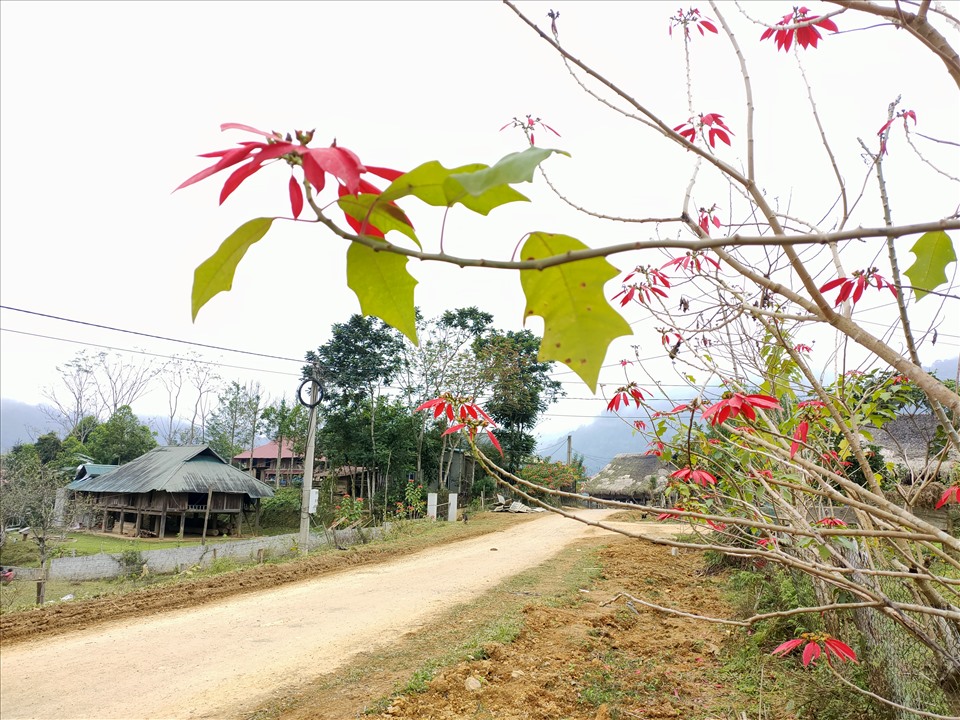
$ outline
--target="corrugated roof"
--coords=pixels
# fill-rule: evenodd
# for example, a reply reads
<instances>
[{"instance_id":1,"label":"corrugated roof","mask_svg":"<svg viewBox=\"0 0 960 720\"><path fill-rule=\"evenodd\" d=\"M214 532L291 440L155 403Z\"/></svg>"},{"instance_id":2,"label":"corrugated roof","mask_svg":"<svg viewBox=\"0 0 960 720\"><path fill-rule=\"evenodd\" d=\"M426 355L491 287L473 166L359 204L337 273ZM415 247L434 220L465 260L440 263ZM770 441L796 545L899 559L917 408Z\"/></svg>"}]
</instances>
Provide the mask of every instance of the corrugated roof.
<instances>
[{"instance_id":1,"label":"corrugated roof","mask_svg":"<svg viewBox=\"0 0 960 720\"><path fill-rule=\"evenodd\" d=\"M132 461L96 478L76 481L68 485L68 489L96 492L146 493L152 491L206 493L210 491L232 494L245 494L252 498L270 497L274 494L272 487L225 463L221 457L206 445L195 446L169 446L159 447Z\"/></svg>"},{"instance_id":2,"label":"corrugated roof","mask_svg":"<svg viewBox=\"0 0 960 720\"><path fill-rule=\"evenodd\" d=\"M656 456L640 454L619 454L596 475L580 485L581 490L593 495L609 495L627 497L633 497L642 493L649 493L651 489L649 478L653 476L664 477L671 468Z\"/></svg>"},{"instance_id":3,"label":"corrugated roof","mask_svg":"<svg viewBox=\"0 0 960 720\"><path fill-rule=\"evenodd\" d=\"M254 459L277 459L278 442L272 441L268 443L254 448L252 455ZM286 459L300 457L295 454L293 450L292 443L288 440L284 440L281 458ZM251 452L248 450L233 457L234 460L246 460L251 458Z\"/></svg>"},{"instance_id":4,"label":"corrugated roof","mask_svg":"<svg viewBox=\"0 0 960 720\"><path fill-rule=\"evenodd\" d=\"M95 478L103 475L119 467L118 465L99 464L91 463L84 463L78 467L75 480Z\"/></svg>"}]
</instances>

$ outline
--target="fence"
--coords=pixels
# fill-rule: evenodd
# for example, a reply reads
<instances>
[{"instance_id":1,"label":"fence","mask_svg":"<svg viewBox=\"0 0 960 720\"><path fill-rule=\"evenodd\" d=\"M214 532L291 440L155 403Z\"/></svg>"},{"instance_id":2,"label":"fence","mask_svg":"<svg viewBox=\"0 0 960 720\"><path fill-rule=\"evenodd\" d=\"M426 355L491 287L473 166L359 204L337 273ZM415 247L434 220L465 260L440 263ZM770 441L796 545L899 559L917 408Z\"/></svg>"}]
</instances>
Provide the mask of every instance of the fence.
<instances>
[{"instance_id":1,"label":"fence","mask_svg":"<svg viewBox=\"0 0 960 720\"><path fill-rule=\"evenodd\" d=\"M212 543L206 545L141 551L139 557L151 573L172 573L194 565L208 566L220 558L254 561L261 550L278 554L284 554L298 551L299 533L276 536ZM102 554L88 556L56 558L50 561L48 580L88 580L118 577L131 571L129 559L122 553ZM324 534L311 534L310 544L311 551L331 543L339 547L356 544L381 537L390 528L388 524L380 528L338 530ZM21 580L39 580L40 568L15 568L16 577ZM141 567L138 559L137 570Z\"/></svg>"}]
</instances>

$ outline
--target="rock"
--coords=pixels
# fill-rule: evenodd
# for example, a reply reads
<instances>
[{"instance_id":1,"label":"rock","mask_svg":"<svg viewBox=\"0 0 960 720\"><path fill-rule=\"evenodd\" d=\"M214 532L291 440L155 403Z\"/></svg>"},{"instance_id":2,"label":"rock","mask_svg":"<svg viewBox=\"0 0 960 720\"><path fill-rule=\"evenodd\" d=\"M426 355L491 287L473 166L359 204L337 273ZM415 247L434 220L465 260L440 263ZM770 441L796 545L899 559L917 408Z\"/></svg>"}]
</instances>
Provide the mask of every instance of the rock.
<instances>
[{"instance_id":1,"label":"rock","mask_svg":"<svg viewBox=\"0 0 960 720\"><path fill-rule=\"evenodd\" d=\"M465 680L464 685L467 690L472 692L476 692L481 690L482 684L480 680L474 676L470 676Z\"/></svg>"},{"instance_id":2,"label":"rock","mask_svg":"<svg viewBox=\"0 0 960 720\"><path fill-rule=\"evenodd\" d=\"M511 677L515 679L523 676L526 674L521 670L515 670L511 672Z\"/></svg>"}]
</instances>

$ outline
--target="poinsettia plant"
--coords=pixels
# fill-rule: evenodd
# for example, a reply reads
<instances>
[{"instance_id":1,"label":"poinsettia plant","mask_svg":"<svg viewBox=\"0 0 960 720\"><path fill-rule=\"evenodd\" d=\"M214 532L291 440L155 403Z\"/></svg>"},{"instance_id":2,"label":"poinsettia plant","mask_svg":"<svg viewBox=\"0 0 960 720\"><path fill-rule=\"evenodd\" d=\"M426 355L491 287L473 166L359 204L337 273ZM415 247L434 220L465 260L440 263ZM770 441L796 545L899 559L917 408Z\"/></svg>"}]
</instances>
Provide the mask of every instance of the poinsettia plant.
<instances>
[{"instance_id":1,"label":"poinsettia plant","mask_svg":"<svg viewBox=\"0 0 960 720\"><path fill-rule=\"evenodd\" d=\"M937 678L960 678L960 615L954 606L960 541L919 509L931 482L960 454L960 397L953 385L923 369L959 308L949 273L956 260L955 146L960 139L928 137L936 152L920 152L915 111L899 108L898 87L873 102L888 107L877 150L857 140L875 133L875 122L836 138L829 118L847 114L859 87L845 87L843 101L826 113L804 66L807 52L793 52L802 72L786 62L776 98L750 74L754 56L726 6L681 10L667 20L685 39L663 70L676 71L676 97L647 98L648 88L607 78L561 42L555 10L548 31L508 0L504 5L562 61L581 88L643 127L641 142L662 142L684 174L670 211L626 216L579 205L556 178L546 177L562 206L639 230L621 242L598 235L593 246L556 230L518 230L509 257L458 257L448 252L443 237L421 238L418 203L447 212L458 206L482 217L509 203L528 200L516 187L545 175L554 150L535 146L535 135L560 137L536 115L514 118L501 129L520 129L523 148L494 162L445 167L435 160L401 170L360 162L364 154L336 146L314 146L314 131L282 134L231 124L223 127L254 135L231 148L204 154L212 163L180 184L183 188L228 170L219 198L225 202L249 176L281 163L285 215L257 217L237 229L195 273L193 313L231 285L238 261L279 220L308 222L347 243L347 278L365 313L378 315L416 342L415 280L407 269L408 258L512 271L526 302L518 316L543 318L541 360L562 362L596 392L610 342L636 333L635 360L620 365L627 378L608 384L607 412L621 416L636 435L636 451L662 460L663 502L629 508L689 525L694 541L637 534L649 542L721 552L763 568L783 567L811 588L809 605L774 612L824 626L776 647L777 656L802 648L802 662L857 660L854 637L875 648L896 634ZM944 95L960 87L960 69L947 15L935 5L873 2L827 11L785 6L759 36L780 51L812 51L837 70L855 54L828 55L847 41L835 19L842 11L844 30L878 21L908 28L919 68L935 62L946 67ZM581 497L509 472L484 450L487 441L498 451L497 427L475 398L439 395L417 407L451 435L463 438L484 470L520 497L580 502ZM882 432L921 413L938 429L919 459L895 448L884 458L868 447ZM898 194L907 182L949 191L935 212L897 225ZM618 161L597 184L617 188L677 179L662 168ZM808 103L810 122L785 131L780 92ZM889 160L887 139L901 120L915 157ZM944 683L929 686L940 707L960 715L960 688ZM960 496L951 482L930 512L947 514ZM881 72L890 50L880 45L863 72ZM728 66L695 54L701 47L730 54ZM830 200L821 207L804 186L815 184ZM623 254L635 270L625 275L610 261ZM747 627L770 619L760 614L732 621ZM906 712L915 696L890 699ZM710 92L692 81L710 72ZM714 77L721 67L738 68L734 77ZM813 184L800 174L829 169ZM630 534L601 519L595 524ZM724 202L722 223L714 199ZM620 276L619 291L605 286Z\"/></svg>"}]
</instances>

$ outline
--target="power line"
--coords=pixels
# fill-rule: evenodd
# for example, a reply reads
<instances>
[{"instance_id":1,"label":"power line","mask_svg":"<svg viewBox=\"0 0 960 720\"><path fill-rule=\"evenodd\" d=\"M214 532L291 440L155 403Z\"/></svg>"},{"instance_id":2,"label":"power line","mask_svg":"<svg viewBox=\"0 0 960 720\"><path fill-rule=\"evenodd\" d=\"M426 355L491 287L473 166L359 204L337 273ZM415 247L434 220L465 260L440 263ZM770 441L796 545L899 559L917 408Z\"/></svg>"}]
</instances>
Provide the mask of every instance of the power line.
<instances>
[{"instance_id":1,"label":"power line","mask_svg":"<svg viewBox=\"0 0 960 720\"><path fill-rule=\"evenodd\" d=\"M91 327L160 340L216 350L265 358L292 362L303 363L304 359L298 359L224 347L195 342L113 327L95 323L67 318L4 305L0 305L0 309L8 310L45 318Z\"/></svg>"},{"instance_id":2,"label":"power line","mask_svg":"<svg viewBox=\"0 0 960 720\"><path fill-rule=\"evenodd\" d=\"M4 328L0 328L0 332L4 332L81 345L115 351L173 360L182 358L138 350L122 348L52 336ZM192 362L224 368L243 370L254 372L276 374L291 377L300 377L299 374L280 371L231 365L212 361L202 360L193 358Z\"/></svg>"}]
</instances>

